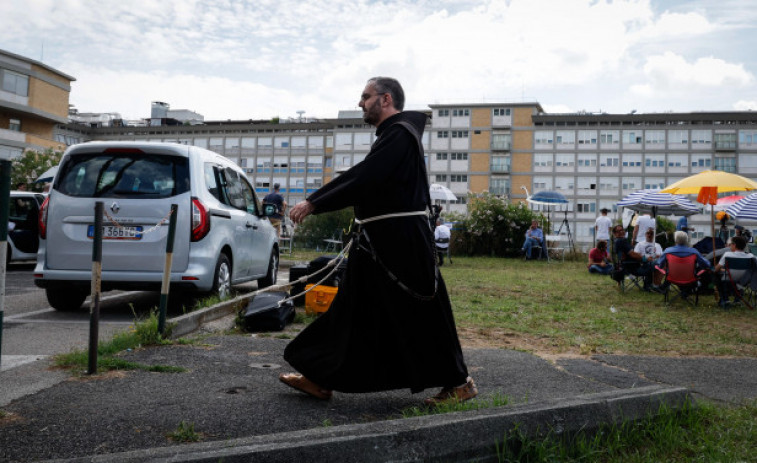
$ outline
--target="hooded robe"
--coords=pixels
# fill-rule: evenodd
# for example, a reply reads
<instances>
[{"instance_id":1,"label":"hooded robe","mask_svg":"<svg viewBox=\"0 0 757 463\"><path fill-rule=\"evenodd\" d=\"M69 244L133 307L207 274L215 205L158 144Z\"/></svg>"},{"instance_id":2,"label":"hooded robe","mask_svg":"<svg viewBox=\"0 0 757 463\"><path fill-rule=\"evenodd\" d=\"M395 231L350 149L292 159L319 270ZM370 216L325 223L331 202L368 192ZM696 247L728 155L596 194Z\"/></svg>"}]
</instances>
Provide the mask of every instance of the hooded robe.
<instances>
[{"instance_id":1,"label":"hooded robe","mask_svg":"<svg viewBox=\"0 0 757 463\"><path fill-rule=\"evenodd\" d=\"M445 284L435 264L434 237L427 216L416 215L378 220L361 225L365 232L351 248L346 270L330 308L307 327L286 347L284 357L295 369L322 388L343 392L369 392L405 388L417 393L425 388L457 386L466 382L467 373ZM398 212L424 211L430 203L429 188L421 140L427 117L424 113L408 111L393 115L382 122L376 130L377 138L365 159L308 197L316 214L352 206L357 220ZM389 277L389 271L410 290L404 289Z\"/></svg>"}]
</instances>

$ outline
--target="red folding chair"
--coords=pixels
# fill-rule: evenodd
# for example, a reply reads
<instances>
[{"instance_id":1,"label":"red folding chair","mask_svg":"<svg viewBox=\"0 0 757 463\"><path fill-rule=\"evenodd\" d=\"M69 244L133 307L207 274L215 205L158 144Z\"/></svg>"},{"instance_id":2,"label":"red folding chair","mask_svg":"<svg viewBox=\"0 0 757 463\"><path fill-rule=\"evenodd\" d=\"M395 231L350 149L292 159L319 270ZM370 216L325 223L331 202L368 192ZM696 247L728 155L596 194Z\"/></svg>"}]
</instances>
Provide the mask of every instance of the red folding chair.
<instances>
[{"instance_id":1,"label":"red folding chair","mask_svg":"<svg viewBox=\"0 0 757 463\"><path fill-rule=\"evenodd\" d=\"M668 305L679 298L694 306L698 305L698 297L701 284L700 277L706 270L696 271L696 266L697 256L693 254L685 257L680 257L670 254L666 256L666 264L664 268L657 267L658 270L664 274L665 278L662 286L664 289L665 303ZM672 298L670 296L671 290L675 292ZM690 301L690 296L694 296L694 302Z\"/></svg>"}]
</instances>

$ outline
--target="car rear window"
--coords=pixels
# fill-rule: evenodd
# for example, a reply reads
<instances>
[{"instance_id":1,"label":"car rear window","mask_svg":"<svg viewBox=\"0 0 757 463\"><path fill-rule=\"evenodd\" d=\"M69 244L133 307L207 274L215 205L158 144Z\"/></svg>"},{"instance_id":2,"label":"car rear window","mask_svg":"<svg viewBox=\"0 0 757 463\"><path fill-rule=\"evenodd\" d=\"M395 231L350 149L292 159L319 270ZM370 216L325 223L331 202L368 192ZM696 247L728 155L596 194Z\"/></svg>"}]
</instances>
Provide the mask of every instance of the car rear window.
<instances>
[{"instance_id":1,"label":"car rear window","mask_svg":"<svg viewBox=\"0 0 757 463\"><path fill-rule=\"evenodd\" d=\"M174 196L189 191L190 186L188 162L187 157L177 156L155 155L141 153L101 153L97 154L83 154L70 156L67 161L61 168L61 172L57 179L55 189L63 194L79 197L113 197L132 198L141 197L158 198Z\"/></svg>"}]
</instances>

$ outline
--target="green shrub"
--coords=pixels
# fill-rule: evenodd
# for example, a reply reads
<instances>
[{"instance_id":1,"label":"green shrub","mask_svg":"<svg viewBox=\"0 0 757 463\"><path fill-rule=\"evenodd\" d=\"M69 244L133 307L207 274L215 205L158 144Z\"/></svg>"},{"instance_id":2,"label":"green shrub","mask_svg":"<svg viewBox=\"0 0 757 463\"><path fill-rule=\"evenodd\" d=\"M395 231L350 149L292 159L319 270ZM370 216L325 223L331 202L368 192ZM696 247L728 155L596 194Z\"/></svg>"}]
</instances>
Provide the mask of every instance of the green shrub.
<instances>
[{"instance_id":1,"label":"green shrub","mask_svg":"<svg viewBox=\"0 0 757 463\"><path fill-rule=\"evenodd\" d=\"M332 238L337 230L347 231L355 214L351 207L340 210L316 215L310 215L298 226L295 239L299 246L310 248L323 247L323 240Z\"/></svg>"},{"instance_id":2,"label":"green shrub","mask_svg":"<svg viewBox=\"0 0 757 463\"><path fill-rule=\"evenodd\" d=\"M543 221L544 217L540 214L534 214L524 203L510 204L503 199L486 192L481 194L471 195L472 199L469 205L469 216L454 226L451 240L452 252L470 255L510 256L517 255L523 244L525 234L533 219Z\"/></svg>"}]
</instances>

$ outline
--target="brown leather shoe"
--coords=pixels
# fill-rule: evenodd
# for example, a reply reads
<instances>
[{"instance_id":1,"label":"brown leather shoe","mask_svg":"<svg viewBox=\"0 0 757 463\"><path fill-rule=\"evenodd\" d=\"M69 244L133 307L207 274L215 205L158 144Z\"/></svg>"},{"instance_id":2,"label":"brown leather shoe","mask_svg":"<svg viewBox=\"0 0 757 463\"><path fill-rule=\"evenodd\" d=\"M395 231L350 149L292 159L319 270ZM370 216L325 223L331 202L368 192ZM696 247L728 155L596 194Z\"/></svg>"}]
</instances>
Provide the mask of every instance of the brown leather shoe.
<instances>
[{"instance_id":1,"label":"brown leather shoe","mask_svg":"<svg viewBox=\"0 0 757 463\"><path fill-rule=\"evenodd\" d=\"M332 396L332 390L323 389L302 375L294 373L285 374L283 373L279 375L279 380L285 384L291 387L321 400L329 400Z\"/></svg>"},{"instance_id":2,"label":"brown leather shoe","mask_svg":"<svg viewBox=\"0 0 757 463\"><path fill-rule=\"evenodd\" d=\"M450 404L462 402L469 400L477 396L478 391L472 378L468 377L465 385L453 388L443 388L437 395L425 399L424 403L428 405L443 404Z\"/></svg>"}]
</instances>

